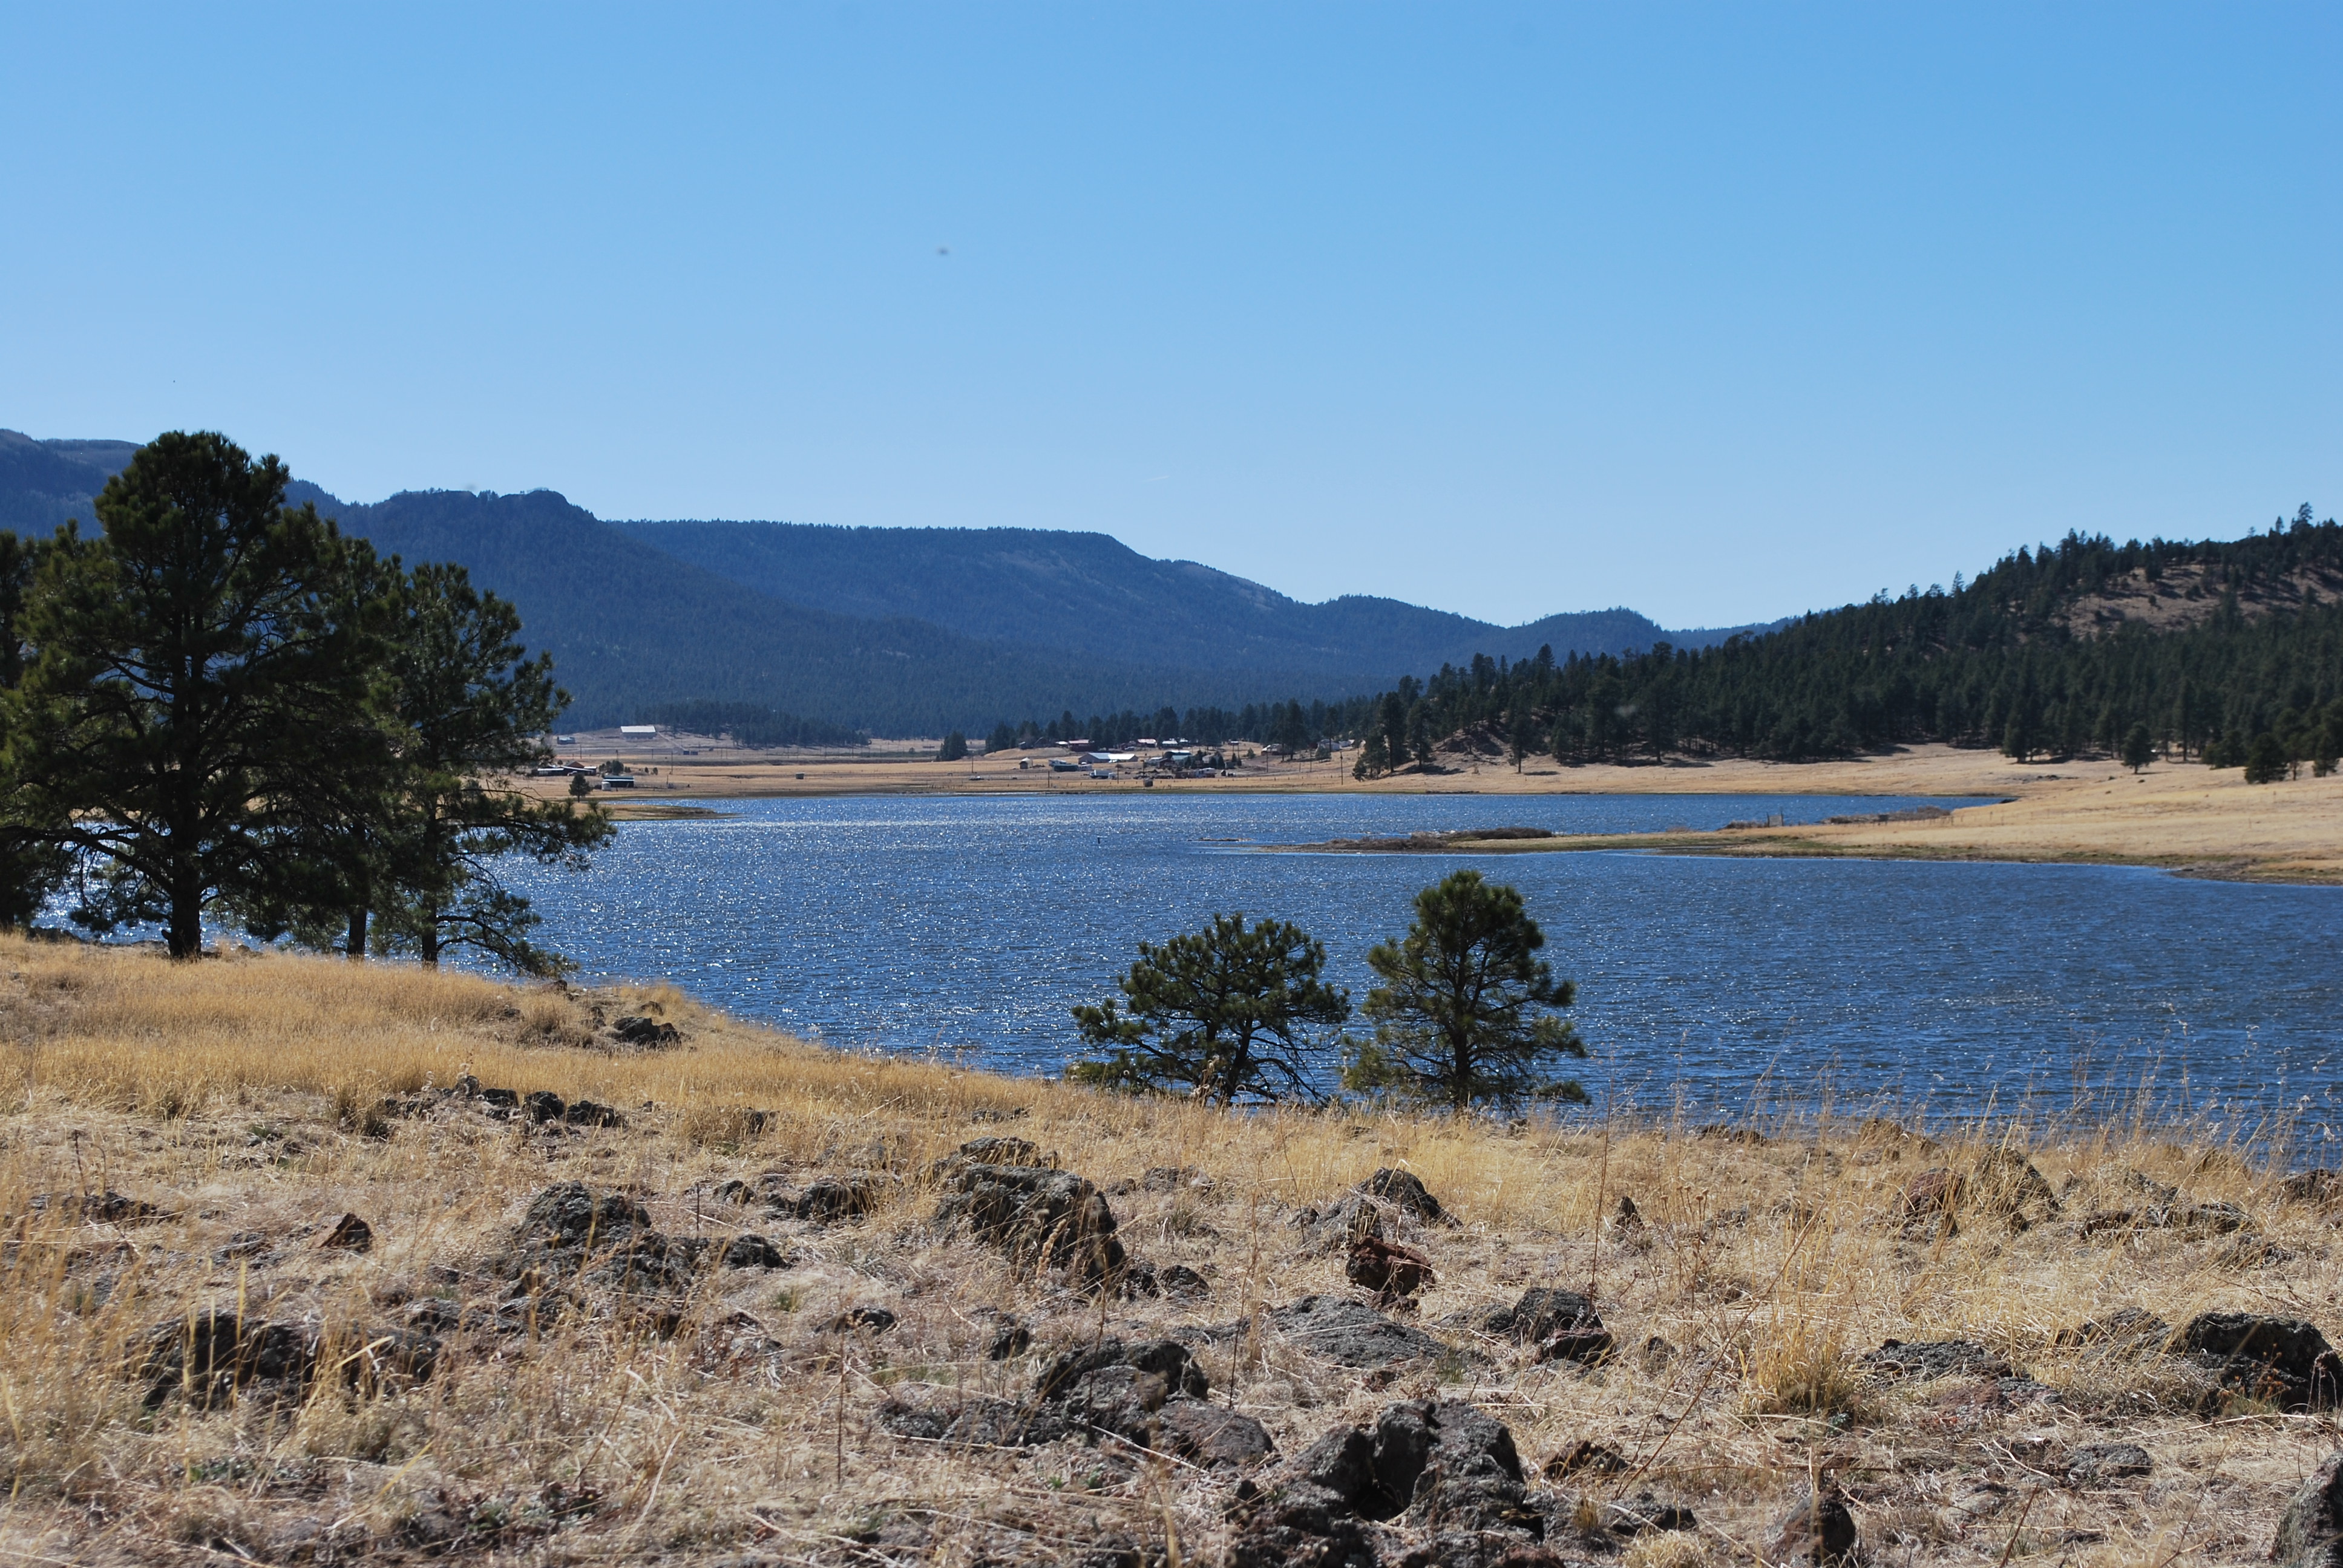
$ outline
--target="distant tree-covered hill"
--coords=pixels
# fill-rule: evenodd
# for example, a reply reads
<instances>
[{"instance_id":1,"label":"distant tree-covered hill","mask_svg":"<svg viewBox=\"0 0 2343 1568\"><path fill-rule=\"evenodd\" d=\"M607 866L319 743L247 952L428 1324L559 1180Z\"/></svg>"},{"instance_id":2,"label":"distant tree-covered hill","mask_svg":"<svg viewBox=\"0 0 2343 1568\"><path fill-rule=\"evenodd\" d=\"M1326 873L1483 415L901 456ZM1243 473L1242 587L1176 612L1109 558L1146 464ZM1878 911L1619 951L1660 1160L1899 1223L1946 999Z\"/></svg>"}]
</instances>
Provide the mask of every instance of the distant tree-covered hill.
<instances>
[{"instance_id":1,"label":"distant tree-covered hill","mask_svg":"<svg viewBox=\"0 0 2343 1568\"><path fill-rule=\"evenodd\" d=\"M2016 757L2116 752L2137 728L2152 745L2234 764L2264 735L2288 758L2328 764L2343 749L2343 529L2304 508L2269 531L2227 542L2126 542L2077 534L2038 550L2020 549L1967 584L1807 615L1778 631L1708 648L1512 663L1483 657L1345 709L1344 718L1369 739L1369 770L1434 759L1443 739L1469 737L1575 761L1708 753L1798 760L1926 741L1998 747Z\"/></svg>"},{"instance_id":2,"label":"distant tree-covered hill","mask_svg":"<svg viewBox=\"0 0 2343 1568\"><path fill-rule=\"evenodd\" d=\"M452 560L520 609L527 642L552 652L579 727L646 719L655 711L732 712L769 735L999 733L1001 725L1126 736L1174 729L1221 739L1256 722L1276 703L1284 730L1330 725L1342 702L1475 648L1614 651L1724 634L1669 633L1628 609L1562 616L1513 629L1387 599L1351 597L1311 606L1196 563L1151 561L1103 535L1015 530L840 529L759 523L606 523L549 490L513 496L409 491L370 505L346 502L299 480L289 492L407 561ZM133 442L47 440L0 431L0 528L44 536L70 517L91 518L90 498L137 448Z\"/></svg>"},{"instance_id":3,"label":"distant tree-covered hill","mask_svg":"<svg viewBox=\"0 0 2343 1568\"><path fill-rule=\"evenodd\" d=\"M788 602L857 617L912 616L970 637L1198 669L1293 671L1358 683L1468 658L1476 651L1524 659L1548 645L1557 653L1621 653L1654 646L1705 647L1760 628L1669 630L1626 608L1555 615L1521 628L1506 628L1389 598L1351 595L1315 605L1294 600L1266 587L1197 563L1149 558L1104 534L1029 529L839 528L769 522L639 521L615 525L670 555Z\"/></svg>"}]
</instances>

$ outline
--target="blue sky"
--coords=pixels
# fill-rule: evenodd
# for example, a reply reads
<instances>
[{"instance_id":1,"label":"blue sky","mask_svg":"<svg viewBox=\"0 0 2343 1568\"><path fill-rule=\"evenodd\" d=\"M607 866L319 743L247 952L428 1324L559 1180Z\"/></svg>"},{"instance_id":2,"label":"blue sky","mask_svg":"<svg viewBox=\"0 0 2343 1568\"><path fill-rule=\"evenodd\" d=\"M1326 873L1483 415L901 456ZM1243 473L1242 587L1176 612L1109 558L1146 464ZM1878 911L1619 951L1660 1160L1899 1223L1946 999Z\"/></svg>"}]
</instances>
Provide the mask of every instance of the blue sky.
<instances>
[{"instance_id":1,"label":"blue sky","mask_svg":"<svg viewBox=\"0 0 2343 1568\"><path fill-rule=\"evenodd\" d=\"M2343 512L2343 7L2321 5L1168 5L10 7L1 67L0 424L47 437L216 427L353 500L407 487L556 488L605 517L751 517L838 524L1100 528L1150 554L1203 559L1303 598L1380 592L1503 621L1624 602L1673 625L1736 623L1950 578L2066 529L2231 538L2306 501Z\"/></svg>"}]
</instances>

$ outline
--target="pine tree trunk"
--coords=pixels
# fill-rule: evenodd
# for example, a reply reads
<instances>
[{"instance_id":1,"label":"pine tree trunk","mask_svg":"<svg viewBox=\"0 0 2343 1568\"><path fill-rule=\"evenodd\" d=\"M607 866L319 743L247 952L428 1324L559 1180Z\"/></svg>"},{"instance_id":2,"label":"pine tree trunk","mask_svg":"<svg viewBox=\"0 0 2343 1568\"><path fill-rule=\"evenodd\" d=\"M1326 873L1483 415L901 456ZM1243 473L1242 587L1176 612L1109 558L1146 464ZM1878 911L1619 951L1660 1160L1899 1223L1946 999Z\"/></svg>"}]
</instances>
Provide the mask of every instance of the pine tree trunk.
<instances>
[{"instance_id":1,"label":"pine tree trunk","mask_svg":"<svg viewBox=\"0 0 2343 1568\"><path fill-rule=\"evenodd\" d=\"M346 958L352 961L361 961L366 958L369 911L364 904L353 905L348 912L348 922L345 950Z\"/></svg>"}]
</instances>

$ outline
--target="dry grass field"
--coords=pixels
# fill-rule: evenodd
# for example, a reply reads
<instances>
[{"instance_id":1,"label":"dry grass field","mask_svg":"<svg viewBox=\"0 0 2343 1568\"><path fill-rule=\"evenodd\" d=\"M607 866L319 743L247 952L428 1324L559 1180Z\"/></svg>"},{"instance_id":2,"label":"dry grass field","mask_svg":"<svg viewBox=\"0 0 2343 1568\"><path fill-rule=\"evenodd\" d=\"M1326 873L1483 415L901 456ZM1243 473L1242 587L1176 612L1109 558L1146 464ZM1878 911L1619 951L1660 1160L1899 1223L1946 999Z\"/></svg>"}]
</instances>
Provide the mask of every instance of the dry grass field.
<instances>
[{"instance_id":1,"label":"dry grass field","mask_svg":"<svg viewBox=\"0 0 2343 1568\"><path fill-rule=\"evenodd\" d=\"M2291 1412L2275 1383L2240 1383L2147 1327L2092 1338L2071 1332L2138 1308L2176 1330L2217 1309L2343 1326L2332 1211L2289 1198L2269 1161L2284 1151L2133 1126L1919 1128L1848 1118L1704 1130L1664 1125L1502 1126L1347 1111L1237 1115L919 1062L834 1055L709 1011L671 990L582 993L291 956L226 957L176 968L147 952L0 940L0 1563L359 1562L1117 1564L1337 1561L1326 1538L1274 1533L1306 1449L1405 1400L1465 1401L1508 1428L1523 1476L1488 1479L1511 1523L1473 1537L1466 1476L1430 1468L1408 1511L1353 1533L1396 1562L1775 1564L1792 1553L1771 1529L1800 1486L1843 1493L1866 1562L2180 1565L2260 1559L2288 1496L2338 1442L2332 1414ZM983 1136L1021 1138L1097 1185L1131 1264L1114 1290L936 1222L956 1148ZM1342 1216L1300 1228L1380 1169L1417 1176L1448 1218L1353 1201L1435 1278L1384 1314L1431 1352L1354 1365L1282 1307L1370 1301L1346 1276ZM1209 1389L1161 1412L1227 1411L1256 1421L1276 1452L1234 1462L1151 1433L1149 1375L1121 1365L1086 1382L1095 1424L1019 1429L1059 1352L1183 1342ZM1517 1340L1489 1314L1539 1286L1586 1293L1610 1342L1607 1358ZM570 1181L587 1190L595 1233L528 1234L538 1195ZM1962 1175L1952 1214L1904 1212L1927 1170ZM562 1113L499 1104L475 1087L558 1095ZM1961 1342L1956 1349L1877 1353L1886 1342ZM977 1435L955 1412L1010 1412Z\"/></svg>"}]
</instances>

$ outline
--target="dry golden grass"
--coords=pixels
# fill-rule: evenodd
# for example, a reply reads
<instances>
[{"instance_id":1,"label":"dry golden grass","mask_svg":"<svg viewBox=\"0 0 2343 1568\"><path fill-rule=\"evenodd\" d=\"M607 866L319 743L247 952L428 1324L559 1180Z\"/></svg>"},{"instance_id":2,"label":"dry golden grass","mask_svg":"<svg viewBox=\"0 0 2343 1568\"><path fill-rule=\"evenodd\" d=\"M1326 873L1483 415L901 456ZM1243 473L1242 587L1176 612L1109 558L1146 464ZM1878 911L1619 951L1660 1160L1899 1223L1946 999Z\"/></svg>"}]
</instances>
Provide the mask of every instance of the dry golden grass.
<instances>
[{"instance_id":1,"label":"dry golden grass","mask_svg":"<svg viewBox=\"0 0 2343 1568\"><path fill-rule=\"evenodd\" d=\"M2329 1417L2194 1413L2197 1389L2163 1362L2053 1343L2057 1330L2135 1304L2174 1322L2221 1305L2342 1323L2329 1216L2278 1201L2266 1172L2231 1149L2137 1130L2036 1136L2027 1156L2068 1198L2068 1217L2025 1230L1966 1215L1956 1235L1896 1223L1893 1199L1922 1167L1973 1164L1979 1147L1840 1121L1737 1139L1662 1126L1524 1130L1353 1112L1234 1115L921 1063L836 1055L713 1013L669 990L588 994L279 955L171 966L148 953L0 940L0 1212L14 1216L0 1268L0 1561L1071 1562L1110 1537L1154 1560L1215 1561L1234 1476L1063 1444L1019 1452L953 1452L890 1437L877 1408L921 1384L1021 1397L1031 1365L985 1360L986 1311L1016 1312L1042 1351L1110 1332L1138 1338L1345 1287L1339 1259L1306 1248L1287 1220L1386 1165L1413 1170L1463 1222L1411 1235L1439 1272L1413 1318L1459 1348L1443 1388L1506 1421L1532 1470L1583 1438L1616 1448L1633 1471L1554 1482L1588 1507L1646 1488L1696 1510L1700 1529L1642 1538L1624 1553L1634 1568L1760 1560L1767 1520L1818 1470L1845 1479L1874 1561L2197 1564L2258 1554L2287 1493L2337 1442ZM438 1373L415 1390L367 1399L323 1386L298 1406L146 1407L131 1350L158 1325L215 1305L360 1335L431 1295L469 1299L529 1196L563 1179L635 1193L673 1235L759 1230L796 1254L789 1268L711 1271L666 1322L600 1302L521 1333L451 1332ZM1107 1189L1133 1254L1203 1273L1211 1300L1095 1301L930 1229L923 1167L973 1135L1005 1131L1033 1140ZM1437 1382L1426 1372L1379 1392L1276 1337L1204 1351L1214 1395L1260 1418L1285 1452ZM1598 1371L1549 1364L1443 1321L1545 1283L1589 1288L1624 1352ZM2289 1260L2170 1231L2079 1241L2071 1214L2119 1195L2127 1171L2242 1208ZM714 1202L716 1182L879 1163L907 1176L898 1197L861 1222L814 1227ZM628 1113L625 1129L535 1129L458 1110L384 1119L380 1101L471 1073L487 1084L595 1099ZM1975 1339L2058 1391L2057 1402L2001 1408L1977 1382L1883 1382L1859 1359L1884 1340ZM2141 1442L2157 1465L2147 1480L2066 1486L2057 1460L2077 1443ZM598 1048L595 1010L661 1016L685 1031L677 1049L636 1054ZM89 1222L56 1198L113 1190L163 1211L149 1222ZM840 1339L820 1325L862 1303L899 1314L891 1332ZM364 1256L317 1248L346 1210L371 1223L377 1244ZM1114 1185L1172 1166L1203 1179L1122 1191ZM1645 1222L1625 1231L1604 1221L1624 1193Z\"/></svg>"}]
</instances>

